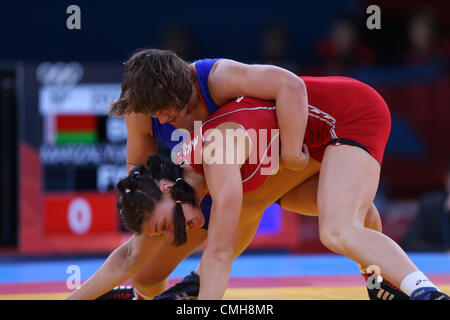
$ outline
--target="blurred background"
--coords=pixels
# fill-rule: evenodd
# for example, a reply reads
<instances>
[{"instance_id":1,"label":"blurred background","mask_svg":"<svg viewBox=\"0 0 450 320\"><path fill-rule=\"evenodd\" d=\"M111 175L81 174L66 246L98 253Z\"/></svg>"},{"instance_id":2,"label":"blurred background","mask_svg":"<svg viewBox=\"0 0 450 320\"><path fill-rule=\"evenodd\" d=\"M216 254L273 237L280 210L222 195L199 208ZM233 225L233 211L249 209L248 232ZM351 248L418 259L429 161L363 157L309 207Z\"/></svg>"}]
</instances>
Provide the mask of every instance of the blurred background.
<instances>
[{"instance_id":1,"label":"blurred background","mask_svg":"<svg viewBox=\"0 0 450 320\"><path fill-rule=\"evenodd\" d=\"M223 57L249 63L270 63L286 68L299 75L321 76L332 75L350 76L369 84L379 91L391 109L392 129L386 150L379 190L375 201L382 216L384 232L409 251L450 251L449 199L450 181L450 78L449 67L450 45L450 1L387 0L377 1L346 0L334 1L228 1L219 5L209 1L56 1L42 0L33 2L3 1L0 5L0 118L1 123L0 194L0 254L38 255L108 253L130 236L121 228L115 208L116 197L114 186L118 179L126 175L126 129L123 119L106 117L107 105L119 96L123 62L138 48L154 47L173 50L187 61L205 58ZM284 211L275 204L267 210L250 250L282 250L294 253L322 253L328 251L319 243L317 219ZM81 11L81 29L69 30L66 25L68 5L77 4ZM369 29L365 22L372 15L365 10L375 3L381 10L381 29ZM161 144L161 153L167 152Z\"/></svg>"}]
</instances>

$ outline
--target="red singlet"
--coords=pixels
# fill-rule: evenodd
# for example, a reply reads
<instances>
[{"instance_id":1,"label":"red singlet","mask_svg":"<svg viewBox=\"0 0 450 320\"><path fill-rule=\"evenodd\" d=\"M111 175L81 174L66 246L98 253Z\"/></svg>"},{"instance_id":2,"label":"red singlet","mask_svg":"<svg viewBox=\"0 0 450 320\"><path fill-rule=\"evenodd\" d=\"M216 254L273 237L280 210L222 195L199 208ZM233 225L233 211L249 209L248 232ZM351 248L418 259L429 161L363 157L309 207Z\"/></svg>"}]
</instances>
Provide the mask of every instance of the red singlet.
<instances>
[{"instance_id":1,"label":"red singlet","mask_svg":"<svg viewBox=\"0 0 450 320\"><path fill-rule=\"evenodd\" d=\"M357 80L344 77L301 77L305 84L307 89L309 109L308 122L304 140L309 149L311 157L322 162L324 150L328 144L346 144L358 146L370 153L381 165L385 148L390 131L391 121L389 109L382 97L371 87Z\"/></svg>"},{"instance_id":2,"label":"red singlet","mask_svg":"<svg viewBox=\"0 0 450 320\"><path fill-rule=\"evenodd\" d=\"M254 190L263 184L269 175L274 173L278 170L279 138L279 133L274 103L269 101L259 100L246 97L241 97L222 106L207 118L208 119L187 138L176 153L173 162L178 163L186 162L196 171L203 174L203 161L202 157L203 143L209 139L217 139L213 130L220 124L227 122L232 122L240 125L250 139L251 143L251 151L249 157L241 166L241 174L243 185L243 192L249 192ZM272 151L278 154L272 157ZM234 164L236 160L230 159Z\"/></svg>"},{"instance_id":3,"label":"red singlet","mask_svg":"<svg viewBox=\"0 0 450 320\"><path fill-rule=\"evenodd\" d=\"M354 79L342 77L301 77L306 85L308 97L308 121L304 141L307 145L312 158L322 161L326 146L330 144L338 145L345 144L357 146L367 151L381 164L386 143L389 135L391 122L389 110L383 98L371 87ZM273 101L267 101L244 97L227 103L209 116L208 120L203 123L202 127L195 131L184 142L173 161L178 164L185 160L199 173L203 174L201 154L203 143L208 135L208 130L213 129L223 122L232 122L240 124L250 137L253 146L249 159L242 165L241 170L244 192L252 191L261 186L270 174L278 165L278 157L272 157L272 149L276 145L275 151L279 152L279 137L277 133L278 125Z\"/></svg>"}]
</instances>

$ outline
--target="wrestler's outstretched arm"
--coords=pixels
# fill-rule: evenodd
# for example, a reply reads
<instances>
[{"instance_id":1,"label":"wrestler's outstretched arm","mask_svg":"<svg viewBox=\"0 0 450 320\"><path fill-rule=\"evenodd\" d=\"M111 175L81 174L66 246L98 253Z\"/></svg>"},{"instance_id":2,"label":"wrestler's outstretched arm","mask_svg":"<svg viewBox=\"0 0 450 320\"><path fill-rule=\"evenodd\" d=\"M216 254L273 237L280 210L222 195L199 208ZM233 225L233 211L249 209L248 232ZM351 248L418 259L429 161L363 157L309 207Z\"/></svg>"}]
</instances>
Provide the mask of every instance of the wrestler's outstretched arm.
<instances>
[{"instance_id":1,"label":"wrestler's outstretched arm","mask_svg":"<svg viewBox=\"0 0 450 320\"><path fill-rule=\"evenodd\" d=\"M242 202L242 185L240 171L237 165L217 165L212 165L207 171L210 177L207 181L212 198L212 203L211 214L208 233L208 240L201 259L200 268L200 275L201 281L198 299L206 299L211 300L222 299L229 280L234 253L234 249L237 236L237 230Z\"/></svg>"},{"instance_id":2,"label":"wrestler's outstretched arm","mask_svg":"<svg viewBox=\"0 0 450 320\"><path fill-rule=\"evenodd\" d=\"M200 261L200 275L201 281L198 299L222 299L228 284L234 254L234 250L238 232L238 227L242 206L243 192L242 179L240 169L241 163L226 163L227 154L237 155L235 159L247 159L251 148L239 148L237 141L233 138L221 140L224 143L216 143L214 155L223 154L222 163L217 163L218 158L214 158L205 151L211 149L211 145L221 139L215 139L209 143L208 137L203 149L203 165L206 181L212 200L212 205L208 231L208 240ZM237 129L241 127L236 124L224 123L215 128L223 133L224 138L227 129ZM248 142L249 140L242 129L241 133Z\"/></svg>"},{"instance_id":3,"label":"wrestler's outstretched arm","mask_svg":"<svg viewBox=\"0 0 450 320\"><path fill-rule=\"evenodd\" d=\"M100 268L87 280L82 284L80 288L75 290L65 299L70 300L88 300L95 299L120 284L132 277L140 269L162 244L162 240L153 239L145 235L134 235L126 242L112 252Z\"/></svg>"}]
</instances>

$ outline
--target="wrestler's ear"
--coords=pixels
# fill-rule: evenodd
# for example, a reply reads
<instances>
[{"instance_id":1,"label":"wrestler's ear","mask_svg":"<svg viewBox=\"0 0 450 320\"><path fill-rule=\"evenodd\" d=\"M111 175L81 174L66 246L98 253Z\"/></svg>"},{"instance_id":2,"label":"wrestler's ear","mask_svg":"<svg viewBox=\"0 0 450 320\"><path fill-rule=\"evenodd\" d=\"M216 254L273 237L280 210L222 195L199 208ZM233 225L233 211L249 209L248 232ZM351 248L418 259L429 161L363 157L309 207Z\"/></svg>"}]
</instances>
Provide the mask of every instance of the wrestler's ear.
<instances>
[{"instance_id":1,"label":"wrestler's ear","mask_svg":"<svg viewBox=\"0 0 450 320\"><path fill-rule=\"evenodd\" d=\"M161 192L165 193L169 193L171 189L175 183L171 181L164 180L160 182L160 188Z\"/></svg>"}]
</instances>

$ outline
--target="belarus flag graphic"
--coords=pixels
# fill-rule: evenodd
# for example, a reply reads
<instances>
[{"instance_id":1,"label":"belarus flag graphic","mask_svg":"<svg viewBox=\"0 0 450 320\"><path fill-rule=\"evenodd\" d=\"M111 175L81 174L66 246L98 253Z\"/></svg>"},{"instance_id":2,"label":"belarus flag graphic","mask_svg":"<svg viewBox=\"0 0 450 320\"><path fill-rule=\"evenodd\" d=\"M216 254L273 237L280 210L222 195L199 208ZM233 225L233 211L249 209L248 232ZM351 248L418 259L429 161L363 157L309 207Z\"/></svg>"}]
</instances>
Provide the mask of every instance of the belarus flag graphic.
<instances>
[{"instance_id":1,"label":"belarus flag graphic","mask_svg":"<svg viewBox=\"0 0 450 320\"><path fill-rule=\"evenodd\" d=\"M98 139L98 121L97 116L93 115L58 115L56 118L56 131L54 137L54 141L56 144L79 143L96 143Z\"/></svg>"}]
</instances>

